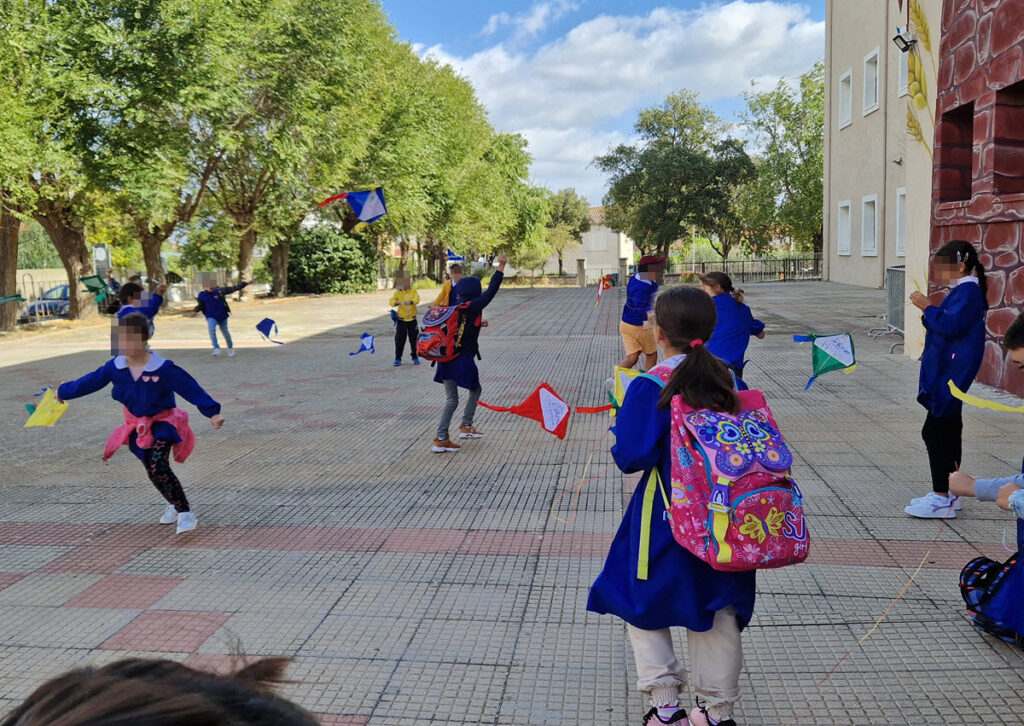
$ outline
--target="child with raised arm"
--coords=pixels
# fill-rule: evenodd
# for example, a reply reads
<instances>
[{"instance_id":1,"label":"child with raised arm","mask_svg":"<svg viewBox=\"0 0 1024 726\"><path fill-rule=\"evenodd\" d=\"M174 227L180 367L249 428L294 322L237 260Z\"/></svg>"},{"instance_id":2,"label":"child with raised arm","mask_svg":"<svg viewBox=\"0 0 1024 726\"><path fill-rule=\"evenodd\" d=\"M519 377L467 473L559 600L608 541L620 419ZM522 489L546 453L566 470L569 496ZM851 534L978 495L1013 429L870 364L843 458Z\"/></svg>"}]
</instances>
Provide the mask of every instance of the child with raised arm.
<instances>
[{"instance_id":1,"label":"child with raised arm","mask_svg":"<svg viewBox=\"0 0 1024 726\"><path fill-rule=\"evenodd\" d=\"M163 524L177 524L177 534L195 530L197 522L180 483L170 467L171 454L179 463L186 460L194 446L195 436L189 425L188 414L176 406L176 393L197 407L217 430L223 425L224 420L220 413L221 406L185 371L147 348L150 321L141 313L130 313L119 319L115 333L119 354L93 372L74 381L61 383L56 392L57 399L64 401L88 395L112 384L111 397L123 405L125 424L114 431L108 439L103 457L104 462L122 445L128 445L133 454L144 464L149 479L168 503L159 521Z\"/></svg>"},{"instance_id":2,"label":"child with raised arm","mask_svg":"<svg viewBox=\"0 0 1024 726\"><path fill-rule=\"evenodd\" d=\"M237 285L228 287L218 287L214 275L204 276L204 288L197 297L197 304L190 316L194 317L201 312L206 316L209 335L213 346L212 355L219 356L220 348L217 336L217 329L219 328L228 347L228 357L234 357L235 353L227 322L231 312L226 296L245 288L250 283L244 281Z\"/></svg>"}]
</instances>

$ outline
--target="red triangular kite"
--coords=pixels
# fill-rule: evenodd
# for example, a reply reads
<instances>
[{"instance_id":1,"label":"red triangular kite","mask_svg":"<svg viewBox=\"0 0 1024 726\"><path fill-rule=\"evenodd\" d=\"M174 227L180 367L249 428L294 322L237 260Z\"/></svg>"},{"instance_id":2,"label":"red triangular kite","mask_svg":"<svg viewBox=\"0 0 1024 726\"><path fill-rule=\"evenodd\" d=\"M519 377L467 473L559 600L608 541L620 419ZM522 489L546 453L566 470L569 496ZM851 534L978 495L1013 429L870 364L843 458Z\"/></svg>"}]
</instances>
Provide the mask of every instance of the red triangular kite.
<instances>
[{"instance_id":1,"label":"red triangular kite","mask_svg":"<svg viewBox=\"0 0 1024 726\"><path fill-rule=\"evenodd\" d=\"M570 407L558 395L547 382L540 384L530 396L520 404L510 407L503 407L493 406L481 401L479 405L491 410L499 412L508 412L538 421L545 430L561 439L566 436L570 414Z\"/></svg>"}]
</instances>

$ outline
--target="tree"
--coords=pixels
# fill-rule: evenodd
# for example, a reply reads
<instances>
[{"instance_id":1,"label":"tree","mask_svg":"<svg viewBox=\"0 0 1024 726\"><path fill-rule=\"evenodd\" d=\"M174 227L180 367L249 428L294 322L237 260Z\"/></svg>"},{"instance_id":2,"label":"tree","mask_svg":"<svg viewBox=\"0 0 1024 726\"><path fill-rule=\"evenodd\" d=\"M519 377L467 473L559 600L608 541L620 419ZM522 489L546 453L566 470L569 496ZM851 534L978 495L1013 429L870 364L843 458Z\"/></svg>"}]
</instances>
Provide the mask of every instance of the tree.
<instances>
[{"instance_id":1,"label":"tree","mask_svg":"<svg viewBox=\"0 0 1024 726\"><path fill-rule=\"evenodd\" d=\"M569 187L561 190L550 196L551 216L548 231L548 243L558 257L559 275L564 275L563 256L570 248L582 242L582 235L590 229L589 205L586 199L579 196L574 188Z\"/></svg>"},{"instance_id":2,"label":"tree","mask_svg":"<svg viewBox=\"0 0 1024 726\"><path fill-rule=\"evenodd\" d=\"M822 241L824 91L824 64L820 60L811 70L801 76L796 84L783 80L769 91L752 91L745 94L747 108L741 117L759 147L757 185L763 188L757 195L762 199L775 199L774 212L770 220L759 220L762 225L770 224L773 236L789 237L800 248L821 251Z\"/></svg>"}]
</instances>

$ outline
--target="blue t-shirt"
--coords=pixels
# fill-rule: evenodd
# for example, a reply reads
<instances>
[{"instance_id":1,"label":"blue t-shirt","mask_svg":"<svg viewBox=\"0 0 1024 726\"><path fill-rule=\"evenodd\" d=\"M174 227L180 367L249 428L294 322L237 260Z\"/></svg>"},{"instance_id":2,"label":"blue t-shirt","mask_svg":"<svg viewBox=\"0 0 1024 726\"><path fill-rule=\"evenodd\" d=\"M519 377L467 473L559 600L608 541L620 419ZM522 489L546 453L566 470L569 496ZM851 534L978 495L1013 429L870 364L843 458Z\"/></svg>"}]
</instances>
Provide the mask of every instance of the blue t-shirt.
<instances>
[{"instance_id":1,"label":"blue t-shirt","mask_svg":"<svg viewBox=\"0 0 1024 726\"><path fill-rule=\"evenodd\" d=\"M630 325L643 326L653 305L653 300L658 288L657 282L649 281L644 281L635 276L629 280L627 287L627 297L622 316L622 321Z\"/></svg>"},{"instance_id":2,"label":"blue t-shirt","mask_svg":"<svg viewBox=\"0 0 1024 726\"><path fill-rule=\"evenodd\" d=\"M730 366L742 367L750 337L758 335L765 329L765 323L754 318L750 309L747 305L737 302L729 293L722 293L714 297L718 318L713 334L706 344L709 351Z\"/></svg>"}]
</instances>

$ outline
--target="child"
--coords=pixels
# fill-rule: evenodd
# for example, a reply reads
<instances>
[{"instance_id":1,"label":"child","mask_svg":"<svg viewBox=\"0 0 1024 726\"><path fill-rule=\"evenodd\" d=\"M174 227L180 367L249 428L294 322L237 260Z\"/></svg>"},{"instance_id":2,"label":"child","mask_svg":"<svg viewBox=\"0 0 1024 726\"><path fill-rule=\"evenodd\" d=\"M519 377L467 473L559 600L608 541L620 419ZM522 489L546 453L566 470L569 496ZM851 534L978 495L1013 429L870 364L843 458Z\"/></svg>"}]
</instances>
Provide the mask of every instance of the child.
<instances>
[{"instance_id":1,"label":"child","mask_svg":"<svg viewBox=\"0 0 1024 726\"><path fill-rule=\"evenodd\" d=\"M397 278L395 290L390 300L390 305L397 308L397 317L395 335L395 355L394 366L400 366L406 339L409 341L411 358L414 365L420 364L416 348L418 334L417 315L417 307L420 301L418 292L412 288L409 278Z\"/></svg>"},{"instance_id":2,"label":"child","mask_svg":"<svg viewBox=\"0 0 1024 726\"><path fill-rule=\"evenodd\" d=\"M620 331L627 356L618 365L623 368L632 369L638 362L642 352L645 357L645 369L652 369L657 363L657 347L652 329L645 326L657 289L665 257L648 256L641 257L638 263L638 272L629 281L627 287L627 297L620 324Z\"/></svg>"},{"instance_id":3,"label":"child","mask_svg":"<svg viewBox=\"0 0 1024 726\"><path fill-rule=\"evenodd\" d=\"M307 711L274 693L274 686L280 684L289 660L285 658L269 658L254 662L229 675L223 676L196 670L175 661L131 658L100 666L85 667L70 671L44 683L0 722L0 726L120 726L130 724L137 726L269 726L316 726L319 722Z\"/></svg>"},{"instance_id":4,"label":"child","mask_svg":"<svg viewBox=\"0 0 1024 726\"><path fill-rule=\"evenodd\" d=\"M439 294L431 306L436 307L441 306L446 307L450 305L450 294L452 289L463 277L463 267L457 263L451 266L449 273L449 279L445 281Z\"/></svg>"},{"instance_id":5,"label":"child","mask_svg":"<svg viewBox=\"0 0 1024 726\"><path fill-rule=\"evenodd\" d=\"M212 356L219 356L220 350L217 335L218 326L228 347L228 357L234 357L233 341L229 332L227 322L230 313L230 309L226 296L245 288L250 282L243 282L238 285L221 288L217 287L215 278L211 276L204 276L204 288L197 297L197 304L190 317L195 317L198 313L203 312L207 321L209 334L213 347Z\"/></svg>"},{"instance_id":6,"label":"child","mask_svg":"<svg viewBox=\"0 0 1024 726\"><path fill-rule=\"evenodd\" d=\"M745 365L745 355L751 335L762 340L765 336L765 323L754 318L749 307L745 304L743 291L734 288L730 277L725 273L715 271L700 276L702 289L715 301L718 321L711 339L707 341L707 347L710 352L725 362L735 373L738 378L742 379Z\"/></svg>"},{"instance_id":7,"label":"child","mask_svg":"<svg viewBox=\"0 0 1024 726\"><path fill-rule=\"evenodd\" d=\"M458 387L469 389L469 397L464 409L459 438L472 439L482 438L484 434L473 427L473 420L477 403L481 393L479 374L475 359L479 354L479 337L482 311L492 300L500 287L507 259L504 253L498 255L499 264L491 279L487 290L481 293L481 283L478 277L464 277L451 289L457 304L469 303L465 316L465 327L461 337L461 353L452 361L438 363L434 381L445 385L446 401L432 449L436 453L457 452L461 447L450 440L449 429L454 413L459 403Z\"/></svg>"},{"instance_id":8,"label":"child","mask_svg":"<svg viewBox=\"0 0 1024 726\"><path fill-rule=\"evenodd\" d=\"M183 462L194 447L194 434L189 426L187 413L176 407L174 393L179 394L198 408L202 414L210 419L214 428L219 429L225 421L220 414L221 406L209 396L187 372L147 349L149 322L143 314L131 313L119 319L116 331L119 355L93 372L74 381L62 383L55 394L59 400L70 400L93 393L112 383L112 398L124 405L125 425L116 430L108 440L103 460L108 459L119 446L127 443L130 449L144 464L151 481L168 503L159 521L163 524L177 523L177 534L195 530L197 523L180 483L170 468L172 447L176 461Z\"/></svg>"},{"instance_id":9,"label":"child","mask_svg":"<svg viewBox=\"0 0 1024 726\"><path fill-rule=\"evenodd\" d=\"M113 312L118 319L122 318L131 313L140 313L149 320L149 337L151 338L154 333L153 319L158 312L163 303L163 295L167 288L167 284L161 283L152 294L145 291L141 284L133 282L128 282L122 286L118 293L117 298L108 312ZM117 345L112 345L113 349Z\"/></svg>"},{"instance_id":10,"label":"child","mask_svg":"<svg viewBox=\"0 0 1024 726\"><path fill-rule=\"evenodd\" d=\"M918 401L929 411L921 433L928 453L933 492L913 500L904 510L909 516L921 518L954 518L961 505L955 496L949 496L949 475L959 469L962 453L962 402L953 397L948 387L950 379L964 392L969 388L980 368L984 352L986 330L987 286L984 269L973 246L968 241L958 240L946 244L935 253L933 275L937 285L950 285L952 289L939 306L932 305L924 294L917 292L910 294L910 302L923 311L922 321L927 332L921 362Z\"/></svg>"},{"instance_id":11,"label":"child","mask_svg":"<svg viewBox=\"0 0 1024 726\"><path fill-rule=\"evenodd\" d=\"M739 408L729 369L702 344L715 329L716 313L714 302L698 288L680 286L666 289L656 297L653 333L667 359L653 371L673 370L665 388L653 375L634 378L616 418L613 458L623 472L644 472L629 504L602 571L590 590L587 609L598 614L612 614L626 620L639 676L638 689L650 695L652 707L642 720L645 725L669 724L703 726L734 726L733 705L738 699L742 659L740 632L752 618L755 595L755 572L730 573L718 572L677 544L666 520L662 499L655 495L650 523L642 521L647 478L657 466L663 481L671 481L671 397L680 393L691 407L734 412ZM688 719L680 697L686 683L683 667L674 654L670 627L687 627L691 677L699 700ZM649 579L637 579L641 535L649 533Z\"/></svg>"}]
</instances>

